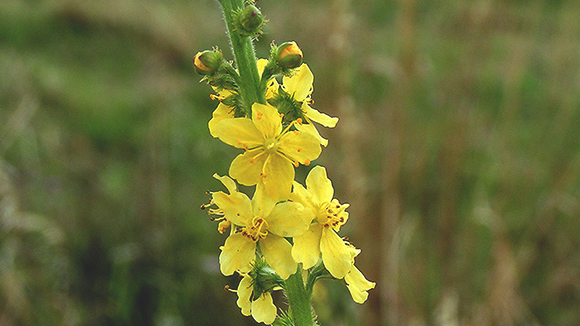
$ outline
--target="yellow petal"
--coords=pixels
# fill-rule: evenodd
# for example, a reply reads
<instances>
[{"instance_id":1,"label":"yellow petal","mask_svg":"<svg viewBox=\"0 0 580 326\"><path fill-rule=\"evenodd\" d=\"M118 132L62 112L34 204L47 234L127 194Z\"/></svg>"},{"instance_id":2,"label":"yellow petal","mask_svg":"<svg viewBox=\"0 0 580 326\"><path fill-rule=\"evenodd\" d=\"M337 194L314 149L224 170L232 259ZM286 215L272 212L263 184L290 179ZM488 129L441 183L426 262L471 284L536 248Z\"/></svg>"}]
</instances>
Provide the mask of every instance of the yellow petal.
<instances>
[{"instance_id":1,"label":"yellow petal","mask_svg":"<svg viewBox=\"0 0 580 326\"><path fill-rule=\"evenodd\" d=\"M326 169L321 166L315 166L309 173L306 179L306 185L308 190L312 193L314 197L313 201L319 203L319 204L329 202L333 199L334 190L330 179L328 179Z\"/></svg>"},{"instance_id":2,"label":"yellow petal","mask_svg":"<svg viewBox=\"0 0 580 326\"><path fill-rule=\"evenodd\" d=\"M269 138L273 138L280 134L282 130L282 123L281 125L282 118L276 108L258 103L254 103L252 106L252 120L255 126L262 134L265 139Z\"/></svg>"},{"instance_id":3,"label":"yellow petal","mask_svg":"<svg viewBox=\"0 0 580 326\"><path fill-rule=\"evenodd\" d=\"M272 198L266 194L263 183L258 183L252 200L252 206L253 216L258 216L265 217L269 216L277 201Z\"/></svg>"},{"instance_id":4,"label":"yellow petal","mask_svg":"<svg viewBox=\"0 0 580 326\"><path fill-rule=\"evenodd\" d=\"M313 197L312 193L299 183L295 181L293 183L293 189L291 194L289 197L290 201L298 202L305 206L310 208L316 211L320 203L313 203Z\"/></svg>"},{"instance_id":5,"label":"yellow petal","mask_svg":"<svg viewBox=\"0 0 580 326\"><path fill-rule=\"evenodd\" d=\"M253 289L252 284L252 280L250 276L245 276L240 282L238 287L237 292L238 297L237 304L241 309L242 314L245 316L249 316L251 313L251 301L250 301L252 294Z\"/></svg>"},{"instance_id":6,"label":"yellow petal","mask_svg":"<svg viewBox=\"0 0 580 326\"><path fill-rule=\"evenodd\" d=\"M238 226L245 226L252 218L251 201L244 193L236 192L231 195L226 194L220 191L211 194L215 204L224 212L224 217L229 221Z\"/></svg>"},{"instance_id":7,"label":"yellow petal","mask_svg":"<svg viewBox=\"0 0 580 326\"><path fill-rule=\"evenodd\" d=\"M250 262L251 263L255 256L256 244L245 237L238 233L229 236L226 240L224 245L221 249L222 251L219 257L220 267L221 272L226 276L232 275L235 271L248 272L251 268Z\"/></svg>"},{"instance_id":8,"label":"yellow petal","mask_svg":"<svg viewBox=\"0 0 580 326\"><path fill-rule=\"evenodd\" d=\"M266 100L269 100L275 97L276 96L280 86L279 85L275 78L272 78L268 83L266 87Z\"/></svg>"},{"instance_id":9,"label":"yellow petal","mask_svg":"<svg viewBox=\"0 0 580 326\"><path fill-rule=\"evenodd\" d=\"M261 58L257 60L257 64L258 70L259 75L261 76L263 72L265 67L268 63L268 59Z\"/></svg>"},{"instance_id":10,"label":"yellow petal","mask_svg":"<svg viewBox=\"0 0 580 326\"><path fill-rule=\"evenodd\" d=\"M290 77L283 77L283 86L286 92L292 95L294 95L294 99L300 102L304 101L310 94L312 91L312 86L314 78L312 73L307 64L303 64L295 70L295 74Z\"/></svg>"},{"instance_id":11,"label":"yellow petal","mask_svg":"<svg viewBox=\"0 0 580 326\"><path fill-rule=\"evenodd\" d=\"M352 264L351 261L351 255L347 245L345 243L332 229L323 228L321 237L320 248L323 262L326 268L332 275L334 277L341 280L349 271Z\"/></svg>"},{"instance_id":12,"label":"yellow petal","mask_svg":"<svg viewBox=\"0 0 580 326\"><path fill-rule=\"evenodd\" d=\"M261 175L267 156L263 155L255 156L259 152L257 151L248 151L244 153L237 156L231 163L229 171L229 175L238 181L238 183L249 186L257 184L261 179Z\"/></svg>"},{"instance_id":13,"label":"yellow petal","mask_svg":"<svg viewBox=\"0 0 580 326\"><path fill-rule=\"evenodd\" d=\"M320 124L326 127L332 128L335 127L338 122L339 119L336 117L331 117L309 106L309 105L305 103L302 105L302 109L304 112L306 117L311 120Z\"/></svg>"},{"instance_id":14,"label":"yellow petal","mask_svg":"<svg viewBox=\"0 0 580 326\"><path fill-rule=\"evenodd\" d=\"M311 123L305 123L301 124L296 124L295 126L298 131L307 133L315 137L319 142L322 146L326 147L328 144L328 140L322 137L316 127Z\"/></svg>"},{"instance_id":15,"label":"yellow petal","mask_svg":"<svg viewBox=\"0 0 580 326\"><path fill-rule=\"evenodd\" d=\"M292 163L280 155L276 154L268 155L268 158L264 165L264 173L261 178L267 195L277 201L287 200L290 194L295 173Z\"/></svg>"},{"instance_id":16,"label":"yellow petal","mask_svg":"<svg viewBox=\"0 0 580 326\"><path fill-rule=\"evenodd\" d=\"M281 278L286 279L297 270L297 264L292 257L291 251L293 246L285 239L274 234L270 234L264 239L259 241L259 244L266 261L278 274Z\"/></svg>"},{"instance_id":17,"label":"yellow petal","mask_svg":"<svg viewBox=\"0 0 580 326\"><path fill-rule=\"evenodd\" d=\"M220 103L212 115L212 119L209 121L208 125L210 132L210 134L215 138L219 137L215 134L215 127L217 124L225 119L234 117L233 112L233 108L225 105L226 104Z\"/></svg>"},{"instance_id":18,"label":"yellow petal","mask_svg":"<svg viewBox=\"0 0 580 326\"><path fill-rule=\"evenodd\" d=\"M226 176L219 176L216 172L213 176L213 177L221 182L228 190L230 194L237 192L237 187L235 183L230 177Z\"/></svg>"},{"instance_id":19,"label":"yellow petal","mask_svg":"<svg viewBox=\"0 0 580 326\"><path fill-rule=\"evenodd\" d=\"M262 322L270 326L274 321L276 317L277 313L277 309L273 302L272 297L270 293L264 293L256 300L252 302L252 315L257 322Z\"/></svg>"},{"instance_id":20,"label":"yellow petal","mask_svg":"<svg viewBox=\"0 0 580 326\"><path fill-rule=\"evenodd\" d=\"M308 269L314 266L319 261L320 255L320 243L322 231L322 225L315 223L310 225L309 231L300 236L294 237L293 240L292 255L295 261L303 264L303 268Z\"/></svg>"},{"instance_id":21,"label":"yellow petal","mask_svg":"<svg viewBox=\"0 0 580 326\"><path fill-rule=\"evenodd\" d=\"M284 237L295 237L304 234L308 229L311 222L315 216L314 212L309 208L305 208L301 203L291 202L287 201L287 202L278 203L272 210L270 214L266 219L268 226L268 231L274 234Z\"/></svg>"},{"instance_id":22,"label":"yellow petal","mask_svg":"<svg viewBox=\"0 0 580 326\"><path fill-rule=\"evenodd\" d=\"M350 293L353 299L357 303L362 304L367 300L368 296L368 290L373 289L376 283L368 281L360 271L353 264L348 274L344 278Z\"/></svg>"},{"instance_id":23,"label":"yellow petal","mask_svg":"<svg viewBox=\"0 0 580 326\"><path fill-rule=\"evenodd\" d=\"M279 151L294 161L300 162L302 164L308 164L319 156L322 150L318 139L309 133L297 131L286 132L281 138L279 145Z\"/></svg>"},{"instance_id":24,"label":"yellow petal","mask_svg":"<svg viewBox=\"0 0 580 326\"><path fill-rule=\"evenodd\" d=\"M254 125L251 119L244 118L230 118L228 119L224 119L214 125L213 130L214 135L227 144L239 148L253 148L260 146L264 143L264 138L262 134Z\"/></svg>"}]
</instances>

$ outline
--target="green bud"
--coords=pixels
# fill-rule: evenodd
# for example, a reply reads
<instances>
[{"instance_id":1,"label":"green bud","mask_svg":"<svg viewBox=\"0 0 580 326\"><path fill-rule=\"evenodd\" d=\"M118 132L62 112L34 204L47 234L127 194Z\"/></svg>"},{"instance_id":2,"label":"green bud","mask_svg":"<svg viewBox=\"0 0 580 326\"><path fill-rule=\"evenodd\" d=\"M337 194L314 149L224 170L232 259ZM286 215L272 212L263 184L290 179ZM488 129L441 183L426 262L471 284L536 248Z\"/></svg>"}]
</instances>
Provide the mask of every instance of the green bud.
<instances>
[{"instance_id":1,"label":"green bud","mask_svg":"<svg viewBox=\"0 0 580 326\"><path fill-rule=\"evenodd\" d=\"M278 65L284 69L291 69L299 67L302 63L303 55L301 50L294 41L290 42L286 42L279 46L276 51L276 58Z\"/></svg>"},{"instance_id":2,"label":"green bud","mask_svg":"<svg viewBox=\"0 0 580 326\"><path fill-rule=\"evenodd\" d=\"M239 22L243 30L244 34L251 35L260 34L265 21L262 13L256 6L252 5L248 5L242 10L238 16Z\"/></svg>"},{"instance_id":3,"label":"green bud","mask_svg":"<svg viewBox=\"0 0 580 326\"><path fill-rule=\"evenodd\" d=\"M210 75L214 73L221 65L223 60L223 56L220 50L206 50L205 51L197 53L193 59L194 69L195 67L196 72L202 75Z\"/></svg>"},{"instance_id":4,"label":"green bud","mask_svg":"<svg viewBox=\"0 0 580 326\"><path fill-rule=\"evenodd\" d=\"M253 282L253 298L257 299L261 294L267 292L271 292L276 288L284 286L284 282L278 274L262 259L257 259L254 264L252 271L250 272Z\"/></svg>"}]
</instances>

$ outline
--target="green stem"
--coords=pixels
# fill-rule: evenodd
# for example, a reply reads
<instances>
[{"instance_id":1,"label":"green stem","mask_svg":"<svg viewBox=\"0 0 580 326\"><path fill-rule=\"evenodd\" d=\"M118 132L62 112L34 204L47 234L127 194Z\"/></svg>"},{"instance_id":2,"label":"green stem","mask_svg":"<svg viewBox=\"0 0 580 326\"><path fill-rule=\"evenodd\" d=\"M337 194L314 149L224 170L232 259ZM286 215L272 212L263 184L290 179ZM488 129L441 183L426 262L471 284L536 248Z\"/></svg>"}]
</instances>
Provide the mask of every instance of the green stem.
<instances>
[{"instance_id":1,"label":"green stem","mask_svg":"<svg viewBox=\"0 0 580 326\"><path fill-rule=\"evenodd\" d=\"M313 311L311 303L311 292L306 289L304 283L302 276L302 271L298 270L295 274L291 275L285 282L285 293L288 299L289 307L289 312L293 319L295 326L311 326L315 325L313 315Z\"/></svg>"},{"instance_id":2,"label":"green stem","mask_svg":"<svg viewBox=\"0 0 580 326\"><path fill-rule=\"evenodd\" d=\"M227 33L240 77L238 85L243 102L244 108L249 115L251 112L251 105L256 102L266 104L265 93L260 91L260 77L258 73L257 64L253 43L251 37L240 35L236 30L234 21L235 17L234 12L243 8L244 4L244 0L218 0L221 6L225 21L226 21Z\"/></svg>"}]
</instances>

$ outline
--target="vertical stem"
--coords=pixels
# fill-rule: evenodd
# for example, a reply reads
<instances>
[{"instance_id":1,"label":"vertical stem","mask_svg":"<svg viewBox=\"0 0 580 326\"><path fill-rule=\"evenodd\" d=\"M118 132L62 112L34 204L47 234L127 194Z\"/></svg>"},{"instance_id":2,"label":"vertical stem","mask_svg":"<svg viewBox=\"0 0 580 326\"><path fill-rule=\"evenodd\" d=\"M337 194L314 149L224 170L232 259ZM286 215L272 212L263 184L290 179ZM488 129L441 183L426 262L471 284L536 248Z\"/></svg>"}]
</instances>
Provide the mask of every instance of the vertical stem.
<instances>
[{"instance_id":1,"label":"vertical stem","mask_svg":"<svg viewBox=\"0 0 580 326\"><path fill-rule=\"evenodd\" d=\"M311 326L315 325L313 319L313 312L311 304L311 293L306 290L302 276L302 271L298 270L295 274L291 275L285 282L285 293L288 299L290 314L292 316L295 326Z\"/></svg>"},{"instance_id":2,"label":"vertical stem","mask_svg":"<svg viewBox=\"0 0 580 326\"><path fill-rule=\"evenodd\" d=\"M266 104L265 95L259 88L260 82L260 77L258 73L257 64L253 43L251 37L242 35L236 32L234 20L235 18L234 12L243 8L243 0L219 0L226 23L227 33L240 77L239 88L245 110L248 114L251 113L251 105L256 102Z\"/></svg>"}]
</instances>

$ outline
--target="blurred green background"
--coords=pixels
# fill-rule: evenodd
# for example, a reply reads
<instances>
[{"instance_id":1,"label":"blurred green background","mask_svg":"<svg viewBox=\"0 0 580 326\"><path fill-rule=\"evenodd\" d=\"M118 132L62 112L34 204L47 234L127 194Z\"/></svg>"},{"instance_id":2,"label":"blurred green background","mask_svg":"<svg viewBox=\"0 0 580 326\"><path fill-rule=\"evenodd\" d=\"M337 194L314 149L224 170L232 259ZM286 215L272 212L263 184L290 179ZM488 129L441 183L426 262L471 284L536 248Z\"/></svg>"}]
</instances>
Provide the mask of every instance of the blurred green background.
<instances>
[{"instance_id":1,"label":"blurred green background","mask_svg":"<svg viewBox=\"0 0 580 326\"><path fill-rule=\"evenodd\" d=\"M578 1L505 0L391 1L368 0L264 1L257 2L270 21L256 48L259 56L267 56L270 42L298 41L315 76L314 107L342 119L336 128L322 131L331 142L316 163L326 166L340 202L350 202L351 219L341 233L362 250L356 264L376 286L365 305L355 305L341 282L322 281L314 294L321 325L580 325L580 6ZM226 284L236 288L238 278L221 276L216 260L224 238L198 207L209 200L204 191L222 189L212 173L225 174L237 151L211 137L206 127L216 103L208 98L210 90L193 71L190 58L198 51L217 45L232 59L216 1L143 0L1 0L0 5L0 325L256 325L255 321L240 314L235 294L222 290ZM303 178L308 169L299 169L298 178Z\"/></svg>"}]
</instances>

